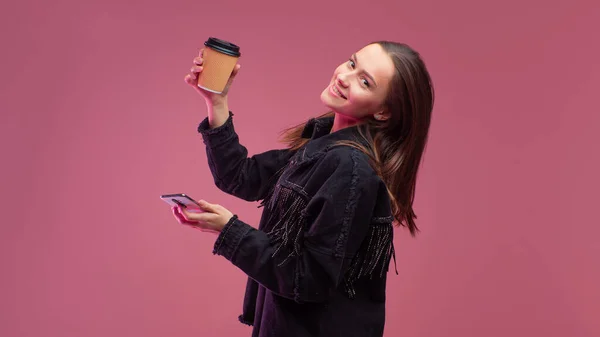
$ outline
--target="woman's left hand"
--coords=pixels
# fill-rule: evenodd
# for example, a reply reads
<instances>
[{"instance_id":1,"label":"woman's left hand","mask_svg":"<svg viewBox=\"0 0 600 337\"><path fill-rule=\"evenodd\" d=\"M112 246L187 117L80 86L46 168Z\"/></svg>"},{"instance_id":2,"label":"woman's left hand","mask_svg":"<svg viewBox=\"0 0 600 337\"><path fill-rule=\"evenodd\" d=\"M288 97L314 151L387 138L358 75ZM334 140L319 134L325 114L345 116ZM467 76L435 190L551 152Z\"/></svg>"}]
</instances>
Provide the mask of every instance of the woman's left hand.
<instances>
[{"instance_id":1,"label":"woman's left hand","mask_svg":"<svg viewBox=\"0 0 600 337\"><path fill-rule=\"evenodd\" d=\"M220 233L225 226L233 216L231 212L225 208L217 204L211 204L201 199L198 203L200 204L200 212L190 211L183 209L178 206L172 208L173 213L178 222L207 232Z\"/></svg>"}]
</instances>

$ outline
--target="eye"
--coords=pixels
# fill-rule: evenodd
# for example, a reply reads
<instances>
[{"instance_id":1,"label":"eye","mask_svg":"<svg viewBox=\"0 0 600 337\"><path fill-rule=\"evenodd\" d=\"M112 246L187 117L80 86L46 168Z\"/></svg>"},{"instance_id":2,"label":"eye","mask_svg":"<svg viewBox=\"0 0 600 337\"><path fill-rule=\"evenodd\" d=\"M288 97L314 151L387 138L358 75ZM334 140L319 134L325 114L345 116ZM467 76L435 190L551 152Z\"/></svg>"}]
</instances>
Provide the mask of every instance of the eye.
<instances>
[{"instance_id":1,"label":"eye","mask_svg":"<svg viewBox=\"0 0 600 337\"><path fill-rule=\"evenodd\" d=\"M367 79L363 78L362 81L365 86L369 87L370 85L369 81Z\"/></svg>"},{"instance_id":2,"label":"eye","mask_svg":"<svg viewBox=\"0 0 600 337\"><path fill-rule=\"evenodd\" d=\"M351 59L349 59L349 64L352 69L356 68L355 67L355 64L353 60Z\"/></svg>"}]
</instances>

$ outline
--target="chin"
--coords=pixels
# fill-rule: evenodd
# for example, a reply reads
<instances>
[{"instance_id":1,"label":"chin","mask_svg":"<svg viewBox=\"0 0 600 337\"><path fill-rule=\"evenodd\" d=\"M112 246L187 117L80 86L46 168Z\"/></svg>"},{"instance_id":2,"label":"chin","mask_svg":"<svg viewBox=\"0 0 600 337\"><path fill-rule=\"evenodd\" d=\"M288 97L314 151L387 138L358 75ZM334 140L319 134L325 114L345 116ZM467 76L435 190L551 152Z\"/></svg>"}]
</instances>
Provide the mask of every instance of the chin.
<instances>
[{"instance_id":1,"label":"chin","mask_svg":"<svg viewBox=\"0 0 600 337\"><path fill-rule=\"evenodd\" d=\"M329 96L328 88L327 88L323 90L320 96L321 101L327 108L332 109L333 109L331 99Z\"/></svg>"}]
</instances>

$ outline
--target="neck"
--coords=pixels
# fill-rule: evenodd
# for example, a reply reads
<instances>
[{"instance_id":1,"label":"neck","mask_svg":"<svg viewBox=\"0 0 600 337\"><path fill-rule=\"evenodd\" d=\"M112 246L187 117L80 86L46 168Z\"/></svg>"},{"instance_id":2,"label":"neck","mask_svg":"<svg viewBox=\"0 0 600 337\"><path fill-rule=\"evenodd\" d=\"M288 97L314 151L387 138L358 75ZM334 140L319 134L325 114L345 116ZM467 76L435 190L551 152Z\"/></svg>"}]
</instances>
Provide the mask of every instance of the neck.
<instances>
[{"instance_id":1,"label":"neck","mask_svg":"<svg viewBox=\"0 0 600 337\"><path fill-rule=\"evenodd\" d=\"M353 126L358 124L358 121L354 119L348 118L338 113L335 113L333 124L330 133L333 133L342 129Z\"/></svg>"}]
</instances>

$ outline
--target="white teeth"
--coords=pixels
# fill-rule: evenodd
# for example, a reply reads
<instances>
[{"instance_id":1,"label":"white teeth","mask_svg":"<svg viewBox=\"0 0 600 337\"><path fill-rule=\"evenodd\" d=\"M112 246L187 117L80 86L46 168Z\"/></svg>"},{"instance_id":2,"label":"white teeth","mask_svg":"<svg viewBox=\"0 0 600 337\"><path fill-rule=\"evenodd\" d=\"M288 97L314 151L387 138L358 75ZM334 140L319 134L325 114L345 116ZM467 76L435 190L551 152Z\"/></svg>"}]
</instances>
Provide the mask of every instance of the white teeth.
<instances>
[{"instance_id":1,"label":"white teeth","mask_svg":"<svg viewBox=\"0 0 600 337\"><path fill-rule=\"evenodd\" d=\"M341 93L334 84L333 88L334 92L340 96L340 97L344 98L344 97Z\"/></svg>"}]
</instances>

